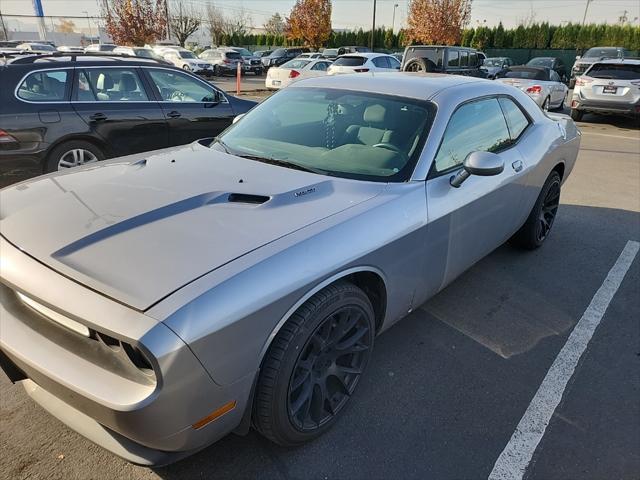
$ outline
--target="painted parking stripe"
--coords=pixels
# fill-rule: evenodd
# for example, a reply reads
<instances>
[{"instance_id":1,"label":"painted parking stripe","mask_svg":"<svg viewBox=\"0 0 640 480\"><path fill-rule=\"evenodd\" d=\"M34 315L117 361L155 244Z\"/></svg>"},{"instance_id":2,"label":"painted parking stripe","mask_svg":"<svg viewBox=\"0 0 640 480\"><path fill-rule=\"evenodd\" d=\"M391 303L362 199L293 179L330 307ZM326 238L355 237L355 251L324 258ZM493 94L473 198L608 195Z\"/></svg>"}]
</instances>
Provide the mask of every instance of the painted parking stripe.
<instances>
[{"instance_id":1,"label":"painted parking stripe","mask_svg":"<svg viewBox=\"0 0 640 480\"><path fill-rule=\"evenodd\" d=\"M628 241L616 262L609 272L607 276L556 358L506 446L498 458L489 476L489 480L521 480L525 472L557 406L560 402L567 384L588 344L601 321L611 301L622 282L640 247L640 242Z\"/></svg>"}]
</instances>

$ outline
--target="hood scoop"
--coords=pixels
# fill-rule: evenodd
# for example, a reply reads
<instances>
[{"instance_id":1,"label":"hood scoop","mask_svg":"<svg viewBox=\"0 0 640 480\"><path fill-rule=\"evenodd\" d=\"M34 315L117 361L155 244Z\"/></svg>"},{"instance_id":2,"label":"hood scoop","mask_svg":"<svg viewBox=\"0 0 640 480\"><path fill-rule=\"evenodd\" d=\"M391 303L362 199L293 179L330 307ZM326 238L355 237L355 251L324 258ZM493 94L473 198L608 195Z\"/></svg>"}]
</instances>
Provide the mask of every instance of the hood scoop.
<instances>
[{"instance_id":1,"label":"hood scoop","mask_svg":"<svg viewBox=\"0 0 640 480\"><path fill-rule=\"evenodd\" d=\"M271 197L260 195L240 193L230 193L227 198L228 203L262 204L267 202Z\"/></svg>"}]
</instances>

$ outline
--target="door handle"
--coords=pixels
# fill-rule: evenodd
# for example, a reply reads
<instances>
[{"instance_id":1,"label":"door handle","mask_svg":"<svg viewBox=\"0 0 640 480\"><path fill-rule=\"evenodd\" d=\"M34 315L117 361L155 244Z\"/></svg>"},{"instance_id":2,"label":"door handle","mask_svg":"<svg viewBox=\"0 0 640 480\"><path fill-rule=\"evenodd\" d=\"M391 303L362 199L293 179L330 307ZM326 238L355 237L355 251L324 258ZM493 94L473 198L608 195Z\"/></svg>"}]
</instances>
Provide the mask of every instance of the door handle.
<instances>
[{"instance_id":1,"label":"door handle","mask_svg":"<svg viewBox=\"0 0 640 480\"><path fill-rule=\"evenodd\" d=\"M523 168L523 163L521 160L517 160L512 163L512 168L513 168L515 172L520 172Z\"/></svg>"},{"instance_id":2,"label":"door handle","mask_svg":"<svg viewBox=\"0 0 640 480\"><path fill-rule=\"evenodd\" d=\"M167 116L171 118L177 118L181 117L181 114L179 112L175 111L172 111L168 113Z\"/></svg>"},{"instance_id":3,"label":"door handle","mask_svg":"<svg viewBox=\"0 0 640 480\"><path fill-rule=\"evenodd\" d=\"M103 113L99 113L101 112L90 115L90 120L95 121L103 121L107 119L107 116Z\"/></svg>"}]
</instances>

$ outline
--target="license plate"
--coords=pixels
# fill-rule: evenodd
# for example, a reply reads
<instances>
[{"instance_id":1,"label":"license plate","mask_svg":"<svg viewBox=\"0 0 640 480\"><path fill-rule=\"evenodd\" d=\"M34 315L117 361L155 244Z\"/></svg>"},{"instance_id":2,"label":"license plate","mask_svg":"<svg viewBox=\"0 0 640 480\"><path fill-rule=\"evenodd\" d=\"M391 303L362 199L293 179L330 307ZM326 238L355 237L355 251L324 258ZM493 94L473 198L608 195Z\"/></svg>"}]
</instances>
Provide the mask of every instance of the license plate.
<instances>
[{"instance_id":1,"label":"license plate","mask_svg":"<svg viewBox=\"0 0 640 480\"><path fill-rule=\"evenodd\" d=\"M603 89L603 93L606 94L616 94L617 92L617 87L615 86L604 86Z\"/></svg>"},{"instance_id":2,"label":"license plate","mask_svg":"<svg viewBox=\"0 0 640 480\"><path fill-rule=\"evenodd\" d=\"M281 85L281 81L279 80L273 80L272 82L272 86L279 86Z\"/></svg>"}]
</instances>

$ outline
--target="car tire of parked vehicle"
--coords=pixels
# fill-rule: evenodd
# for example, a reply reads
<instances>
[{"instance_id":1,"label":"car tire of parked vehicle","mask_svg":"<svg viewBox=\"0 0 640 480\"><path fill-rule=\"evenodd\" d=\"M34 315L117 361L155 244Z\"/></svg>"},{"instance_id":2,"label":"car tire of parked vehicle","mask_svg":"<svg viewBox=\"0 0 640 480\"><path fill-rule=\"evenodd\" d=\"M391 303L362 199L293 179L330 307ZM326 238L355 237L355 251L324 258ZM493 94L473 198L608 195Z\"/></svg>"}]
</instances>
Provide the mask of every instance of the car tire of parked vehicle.
<instances>
[{"instance_id":1,"label":"car tire of parked vehicle","mask_svg":"<svg viewBox=\"0 0 640 480\"><path fill-rule=\"evenodd\" d=\"M573 89L575 86L576 80L574 79L570 79L569 82L568 87L569 89Z\"/></svg>"},{"instance_id":2,"label":"car tire of parked vehicle","mask_svg":"<svg viewBox=\"0 0 640 480\"><path fill-rule=\"evenodd\" d=\"M556 111L560 111L560 112L565 109L564 108L567 102L568 98L568 93L566 93L562 101L555 109Z\"/></svg>"},{"instance_id":3,"label":"car tire of parked vehicle","mask_svg":"<svg viewBox=\"0 0 640 480\"><path fill-rule=\"evenodd\" d=\"M434 62L428 59L420 58L415 58L410 61L404 67L403 71L412 72L432 72L436 70L436 66Z\"/></svg>"},{"instance_id":4,"label":"car tire of parked vehicle","mask_svg":"<svg viewBox=\"0 0 640 480\"><path fill-rule=\"evenodd\" d=\"M510 242L515 245L527 249L532 250L541 246L548 236L553 225L558 209L561 190L561 180L558 172L553 170L545 182L536 202L523 226L511 237Z\"/></svg>"},{"instance_id":5,"label":"car tire of parked vehicle","mask_svg":"<svg viewBox=\"0 0 640 480\"><path fill-rule=\"evenodd\" d=\"M321 435L333 425L353 395L370 357L373 346L375 331L374 311L371 302L365 293L352 283L341 281L317 293L298 309L279 331L265 355L257 384L253 409L253 425L263 436L282 446L295 446L314 439Z\"/></svg>"},{"instance_id":6,"label":"car tire of parked vehicle","mask_svg":"<svg viewBox=\"0 0 640 480\"><path fill-rule=\"evenodd\" d=\"M584 112L581 111L576 109L571 109L570 116L574 121L581 121L583 117L584 113Z\"/></svg>"},{"instance_id":7,"label":"car tire of parked vehicle","mask_svg":"<svg viewBox=\"0 0 640 480\"><path fill-rule=\"evenodd\" d=\"M191 71L191 68L187 65L186 64L182 66L183 70L187 71Z\"/></svg>"},{"instance_id":8,"label":"car tire of parked vehicle","mask_svg":"<svg viewBox=\"0 0 640 480\"><path fill-rule=\"evenodd\" d=\"M98 161L104 160L106 156L101 149L96 146L92 143L82 140L72 140L60 144L53 148L47 157L44 170L45 173L55 172L63 168L68 168ZM64 163L69 164L67 163L75 161L76 165L69 165L65 167Z\"/></svg>"},{"instance_id":9,"label":"car tire of parked vehicle","mask_svg":"<svg viewBox=\"0 0 640 480\"><path fill-rule=\"evenodd\" d=\"M542 108L543 111L548 112L550 109L550 99L548 96L543 103Z\"/></svg>"}]
</instances>

